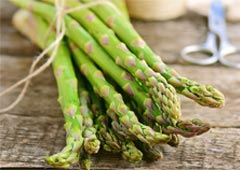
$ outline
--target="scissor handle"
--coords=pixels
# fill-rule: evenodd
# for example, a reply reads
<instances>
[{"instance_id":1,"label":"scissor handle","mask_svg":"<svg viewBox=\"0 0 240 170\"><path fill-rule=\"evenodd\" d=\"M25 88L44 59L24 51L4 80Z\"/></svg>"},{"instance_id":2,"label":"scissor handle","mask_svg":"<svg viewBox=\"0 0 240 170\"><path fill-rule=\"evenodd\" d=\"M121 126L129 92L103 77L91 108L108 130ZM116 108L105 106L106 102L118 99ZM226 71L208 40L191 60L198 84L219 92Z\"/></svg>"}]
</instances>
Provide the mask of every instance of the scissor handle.
<instances>
[{"instance_id":1,"label":"scissor handle","mask_svg":"<svg viewBox=\"0 0 240 170\"><path fill-rule=\"evenodd\" d=\"M214 63L218 61L218 56L216 40L216 36L214 33L210 32L209 31L206 42L201 45L193 45L185 47L181 52L181 57L185 60L189 62L194 64L205 65L209 65ZM197 58L192 56L193 53L203 53L208 55L210 57L206 58Z\"/></svg>"},{"instance_id":2,"label":"scissor handle","mask_svg":"<svg viewBox=\"0 0 240 170\"><path fill-rule=\"evenodd\" d=\"M217 62L218 61L218 57L216 53L210 49L205 47L204 45L192 45L184 48L181 52L181 57L188 62L195 64L202 65L209 65ZM192 56L193 53L203 53L209 55L209 57L207 58L197 58Z\"/></svg>"},{"instance_id":3,"label":"scissor handle","mask_svg":"<svg viewBox=\"0 0 240 170\"><path fill-rule=\"evenodd\" d=\"M224 43L220 45L220 50L219 61L223 64L227 66L236 68L240 69L240 62L233 62L226 58L229 56L235 54L239 54L239 58L240 56L240 48L236 46L232 46L234 45L228 43L228 42Z\"/></svg>"}]
</instances>

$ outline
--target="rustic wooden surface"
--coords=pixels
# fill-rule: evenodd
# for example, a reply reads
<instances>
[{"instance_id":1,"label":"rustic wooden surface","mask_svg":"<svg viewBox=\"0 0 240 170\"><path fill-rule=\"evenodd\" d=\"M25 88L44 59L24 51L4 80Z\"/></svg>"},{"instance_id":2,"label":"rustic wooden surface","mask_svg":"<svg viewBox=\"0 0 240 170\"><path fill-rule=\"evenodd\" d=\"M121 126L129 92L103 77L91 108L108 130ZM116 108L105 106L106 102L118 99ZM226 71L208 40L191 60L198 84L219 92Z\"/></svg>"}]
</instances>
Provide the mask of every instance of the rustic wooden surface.
<instances>
[{"instance_id":1,"label":"rustic wooden surface","mask_svg":"<svg viewBox=\"0 0 240 170\"><path fill-rule=\"evenodd\" d=\"M197 81L206 84L210 84L216 87L226 95L226 105L222 110L214 109L204 108L183 97L182 98L183 118L199 118L210 123L213 127L209 132L201 136L191 139L182 139L180 146L176 148L164 147L164 159L160 161L149 163L144 161L138 164L131 164L122 160L119 155L114 155L103 152L93 157L93 169L100 170L128 170L132 169L137 170L185 170L189 169L214 170L224 170L239 169L240 163L240 71L231 68L227 68L217 64L210 67L203 67L187 65L179 59L179 51L186 45L199 42L204 40L207 32L206 25L206 19L193 14L175 20L163 22L154 22L146 23L138 21L133 21L136 28L153 49L162 55L163 60L169 64L183 75ZM57 93L55 83L51 69L47 69L46 71L33 80L26 96L22 102L14 109L6 113L0 114L0 168L49 168L44 161L45 156L58 152L64 145L64 139L65 133L63 127L63 117L59 106L56 101L57 97ZM39 54L39 51L25 38L18 33L11 25L11 17L16 8L10 4L5 0L0 0L1 23L0 48L1 52L0 65L0 89L1 91L27 74L30 65L33 60L33 56ZM240 45L240 37L239 30L240 24L234 24L228 23L228 33L230 40L236 44ZM21 88L0 99L0 106L3 107L13 100Z\"/></svg>"}]
</instances>

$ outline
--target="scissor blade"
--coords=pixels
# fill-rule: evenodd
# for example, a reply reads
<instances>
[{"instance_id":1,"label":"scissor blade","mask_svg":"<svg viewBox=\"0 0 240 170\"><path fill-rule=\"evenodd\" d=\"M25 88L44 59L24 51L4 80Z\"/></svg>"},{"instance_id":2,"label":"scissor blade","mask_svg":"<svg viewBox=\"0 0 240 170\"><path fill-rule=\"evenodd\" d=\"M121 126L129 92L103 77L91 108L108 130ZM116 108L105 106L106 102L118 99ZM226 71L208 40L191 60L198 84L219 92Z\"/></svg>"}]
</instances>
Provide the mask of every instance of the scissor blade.
<instances>
[{"instance_id":1,"label":"scissor blade","mask_svg":"<svg viewBox=\"0 0 240 170\"><path fill-rule=\"evenodd\" d=\"M225 32L225 17L224 8L222 2L222 0L212 0L211 3L210 11L209 16L209 27L210 31L211 31L219 35L224 34Z\"/></svg>"}]
</instances>

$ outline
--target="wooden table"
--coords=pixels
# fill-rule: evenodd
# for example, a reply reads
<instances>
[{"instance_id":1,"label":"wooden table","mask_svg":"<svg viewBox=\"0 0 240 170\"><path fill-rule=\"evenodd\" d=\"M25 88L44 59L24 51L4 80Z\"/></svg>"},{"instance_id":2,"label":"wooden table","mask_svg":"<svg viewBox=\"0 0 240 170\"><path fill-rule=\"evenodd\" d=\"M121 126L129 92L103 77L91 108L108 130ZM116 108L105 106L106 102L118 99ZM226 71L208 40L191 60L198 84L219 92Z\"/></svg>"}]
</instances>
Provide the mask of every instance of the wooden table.
<instances>
[{"instance_id":1,"label":"wooden table","mask_svg":"<svg viewBox=\"0 0 240 170\"><path fill-rule=\"evenodd\" d=\"M181 138L181 143L178 148L171 148L166 146L164 149L164 159L160 161L150 163L144 161L138 164L131 164L121 159L120 155L115 155L103 152L93 157L92 169L103 170L119 170L123 169L128 170L132 169L139 170L184 170L188 169L217 170L225 170L238 169L240 166L240 71L217 64L208 67L204 67L188 65L182 62L179 57L179 51L186 45L203 41L205 40L207 30L206 25L206 19L194 14L190 14L181 18L175 20L163 22L151 22L147 23L139 21L134 21L134 25L139 32L155 51L161 54L163 60L180 73L187 77L205 84L213 85L224 93L226 97L226 106L222 109L212 109L202 107L181 96L182 104L183 118L199 118L211 124L213 127L209 132L201 136L190 139ZM0 168L50 168L44 161L44 156L59 152L65 143L65 133L63 127L63 117L57 99L57 92L54 78L50 68L36 78L32 82L27 94L23 100L19 105L9 112L0 114ZM29 67L34 58L40 51L25 38L18 33L11 25L11 17L16 8L10 4L5 0L0 0L1 22L1 37L0 41L1 57L0 67L1 79L0 91L1 91L23 77L28 73ZM228 33L229 37L233 43L240 45L240 24L228 23ZM19 88L10 94L1 98L1 107L5 106L13 100L21 89Z\"/></svg>"}]
</instances>

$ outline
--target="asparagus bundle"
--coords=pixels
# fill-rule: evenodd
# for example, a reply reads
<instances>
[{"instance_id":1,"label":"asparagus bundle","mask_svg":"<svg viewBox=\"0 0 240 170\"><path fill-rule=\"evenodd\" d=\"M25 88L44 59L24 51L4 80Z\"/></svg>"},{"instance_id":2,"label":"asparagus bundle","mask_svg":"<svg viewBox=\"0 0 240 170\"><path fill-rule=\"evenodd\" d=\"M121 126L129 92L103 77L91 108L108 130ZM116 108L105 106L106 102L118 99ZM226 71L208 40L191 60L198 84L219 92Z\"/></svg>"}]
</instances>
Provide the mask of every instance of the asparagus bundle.
<instances>
[{"instance_id":1,"label":"asparagus bundle","mask_svg":"<svg viewBox=\"0 0 240 170\"><path fill-rule=\"evenodd\" d=\"M186 137L193 137L208 131L211 126L199 120L181 120L181 114L180 103L176 91L195 100L199 104L217 108L224 104L224 98L222 94L210 86L204 86L180 76L161 61L144 42L136 32L126 17L107 5L101 4L96 7L91 7L92 11L88 9L77 10L63 16L63 20L66 27L65 39L61 41L57 54L52 64L59 92L59 100L65 117L66 141L66 146L61 152L46 158L47 163L56 167L67 168L80 160L83 168L90 169L90 155L98 152L100 147L106 151L121 154L123 158L131 162L139 162L145 157L152 160L162 159L162 153L160 148L166 144L176 147L180 141L178 135ZM56 39L56 32L52 27L58 11L53 4L55 0L11 0L14 4L31 12L22 11L17 13L14 18L15 27L41 48L44 49ZM75 7L80 7L84 4L74 0L65 0L67 9ZM87 3L92 0L83 0Z\"/></svg>"},{"instance_id":2,"label":"asparagus bundle","mask_svg":"<svg viewBox=\"0 0 240 170\"><path fill-rule=\"evenodd\" d=\"M144 96L147 94L140 94L140 91L143 89L132 80L130 82L129 74L127 74L118 67L113 62L102 49L88 33L81 27L77 27L78 23L71 18L67 16L65 17L66 25L67 29L68 27L67 36L70 38L79 46L105 71L110 74L112 78L120 84L124 90L128 92L129 94L134 96L135 100L138 100L139 105L143 105L145 111L144 114L151 119L155 119L158 123L175 126L177 125L177 120L180 116L177 110L179 109L178 104L174 105L175 101L172 96L171 88L169 89L162 86L159 88L167 95L159 95L159 99L161 103L161 106L154 105L152 99ZM56 11L54 8L48 5L41 3L29 0L20 1L13 0L21 6L28 9L28 4L30 4L32 10L48 20L49 20L54 18L54 11ZM180 133L184 136L188 137L197 135L205 132L209 128L203 128L194 126L194 132L187 133L186 136L184 131L180 130L175 130L175 132ZM78 34L85 39L79 39L77 35ZM172 127L168 132L172 133L174 130ZM123 79L120 79L119 75L123 75ZM47 8L48 13L45 12ZM189 130L190 125L187 129ZM170 96L169 98L166 96Z\"/></svg>"},{"instance_id":3,"label":"asparagus bundle","mask_svg":"<svg viewBox=\"0 0 240 170\"><path fill-rule=\"evenodd\" d=\"M205 106L214 107L222 107L224 104L224 98L223 94L216 89L208 85L201 85L198 83L181 76L173 69L172 69L162 62L161 58L152 51L151 49L134 29L130 22L128 22L122 18L122 16L117 13L113 9L108 6L99 5L91 8L102 20L104 22L119 36L121 40L125 42L130 49L135 53L138 58L146 60L150 67L156 71L161 73L171 85L173 85L178 92L190 98L201 105ZM84 2L90 2L95 0L81 0Z\"/></svg>"},{"instance_id":4,"label":"asparagus bundle","mask_svg":"<svg viewBox=\"0 0 240 170\"><path fill-rule=\"evenodd\" d=\"M66 140L66 145L63 150L59 153L46 158L47 162L57 167L69 167L69 165L78 162L80 152L79 152L83 142L82 131L83 121L83 117L80 111L79 103L80 104L77 92L77 86L78 82L74 70L69 51L66 47L66 42L61 42L55 59L52 64L54 73L57 83L59 96L58 100L62 107L63 113L64 113L65 123L64 127L65 127L67 135ZM43 36L35 36L38 35L44 35L46 30L48 29L47 24L39 17L35 15L30 15L25 11L21 11L13 17L13 23L18 29L20 31L29 38L40 47L43 49L47 47L56 37L53 35L49 35L46 42ZM37 23L37 24L31 27L28 25L33 21Z\"/></svg>"}]
</instances>

